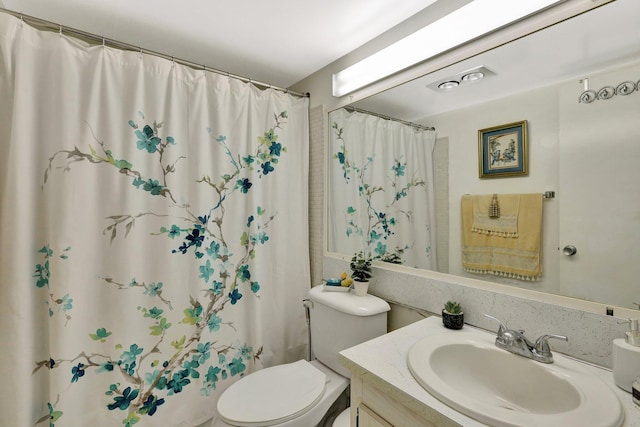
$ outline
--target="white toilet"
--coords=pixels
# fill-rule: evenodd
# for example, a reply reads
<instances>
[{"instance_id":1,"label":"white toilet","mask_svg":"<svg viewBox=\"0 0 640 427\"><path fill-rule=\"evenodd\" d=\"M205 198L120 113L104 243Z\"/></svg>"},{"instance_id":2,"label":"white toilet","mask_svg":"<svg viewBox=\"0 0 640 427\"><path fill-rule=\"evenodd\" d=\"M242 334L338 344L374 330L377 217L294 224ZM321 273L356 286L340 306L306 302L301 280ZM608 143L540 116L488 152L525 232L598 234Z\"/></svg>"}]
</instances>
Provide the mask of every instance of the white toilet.
<instances>
[{"instance_id":1,"label":"white toilet","mask_svg":"<svg viewBox=\"0 0 640 427\"><path fill-rule=\"evenodd\" d=\"M212 427L264 427L268 426L289 427L313 427L324 421L325 415L349 385L349 371L339 362L338 352L386 333L388 304L383 300L371 295L357 296L352 292L325 291L323 286L316 286L309 291L308 298L310 321L311 347L316 360L309 362L304 360L263 369L250 374L230 386L219 398L217 406L219 417L213 422ZM349 425L349 417L344 413L333 426Z\"/></svg>"}]
</instances>

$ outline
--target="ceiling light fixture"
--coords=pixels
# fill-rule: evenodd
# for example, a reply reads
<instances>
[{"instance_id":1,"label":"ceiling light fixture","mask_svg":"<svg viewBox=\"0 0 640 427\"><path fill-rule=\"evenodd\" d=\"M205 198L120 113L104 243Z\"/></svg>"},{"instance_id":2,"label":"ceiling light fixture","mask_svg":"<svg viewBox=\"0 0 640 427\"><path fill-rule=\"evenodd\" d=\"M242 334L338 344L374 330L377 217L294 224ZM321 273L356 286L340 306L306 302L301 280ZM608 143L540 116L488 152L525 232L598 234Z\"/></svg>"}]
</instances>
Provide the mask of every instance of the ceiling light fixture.
<instances>
[{"instance_id":1,"label":"ceiling light fixture","mask_svg":"<svg viewBox=\"0 0 640 427\"><path fill-rule=\"evenodd\" d=\"M535 0L521 1L489 0L474 0L427 26L355 64L333 75L333 96L340 97L432 57L552 6L566 0Z\"/></svg>"},{"instance_id":2,"label":"ceiling light fixture","mask_svg":"<svg viewBox=\"0 0 640 427\"><path fill-rule=\"evenodd\" d=\"M438 91L446 91L460 86L460 87L477 83L492 76L496 76L496 73L484 65L476 65L478 66L459 72L454 75L443 77L426 85L427 88Z\"/></svg>"},{"instance_id":3,"label":"ceiling light fixture","mask_svg":"<svg viewBox=\"0 0 640 427\"><path fill-rule=\"evenodd\" d=\"M479 72L474 72L466 74L464 74L461 78L462 81L465 81L469 82L481 80L486 75L482 72L477 71Z\"/></svg>"},{"instance_id":4,"label":"ceiling light fixture","mask_svg":"<svg viewBox=\"0 0 640 427\"><path fill-rule=\"evenodd\" d=\"M447 81L439 84L438 87L440 89L445 90L449 90L459 86L459 82L454 80L450 81Z\"/></svg>"}]
</instances>

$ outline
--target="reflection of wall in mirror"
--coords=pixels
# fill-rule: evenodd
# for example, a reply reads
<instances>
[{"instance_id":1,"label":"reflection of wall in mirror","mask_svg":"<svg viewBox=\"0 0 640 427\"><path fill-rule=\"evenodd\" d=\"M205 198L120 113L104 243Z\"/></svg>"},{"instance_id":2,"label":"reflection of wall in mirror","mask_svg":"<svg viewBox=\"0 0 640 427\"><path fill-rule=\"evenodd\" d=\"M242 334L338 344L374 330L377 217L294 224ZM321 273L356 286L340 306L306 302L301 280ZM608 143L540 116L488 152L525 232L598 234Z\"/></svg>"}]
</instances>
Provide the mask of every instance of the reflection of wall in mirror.
<instances>
[{"instance_id":1,"label":"reflection of wall in mirror","mask_svg":"<svg viewBox=\"0 0 640 427\"><path fill-rule=\"evenodd\" d=\"M478 106L470 107L419 120L423 123L429 123L437 129L438 137L449 137L449 213L450 229L449 270L451 274L517 285L557 294L557 260L553 255L557 250L558 229L557 222L557 203L553 201L544 203L543 254L543 279L537 282L527 282L485 275L471 275L463 271L461 260L461 232L460 201L463 194L522 193L530 193L557 190L558 172L557 154L558 146L558 88L554 86L524 93L489 102ZM481 180L478 176L478 130L515 122L527 119L529 126L529 176Z\"/></svg>"},{"instance_id":2,"label":"reflection of wall in mirror","mask_svg":"<svg viewBox=\"0 0 640 427\"><path fill-rule=\"evenodd\" d=\"M563 85L560 91L560 175L559 188L562 193L560 201L560 248L573 244L577 249L576 255L569 257L560 255L560 293L577 297L633 308L633 302L638 302L637 270L635 266L640 258L640 139L640 91L626 95L617 95L607 100L598 100L588 104L575 102L575 87ZM640 78L640 62L632 66L588 76L591 89L597 90L606 86L616 87L624 81L638 82Z\"/></svg>"},{"instance_id":3,"label":"reflection of wall in mirror","mask_svg":"<svg viewBox=\"0 0 640 427\"><path fill-rule=\"evenodd\" d=\"M449 166L449 142L447 137L437 138L433 153L434 171L434 176L436 219L436 225L437 231L436 235L438 256L437 261L437 271L445 273L449 273L449 251L450 245L449 228Z\"/></svg>"},{"instance_id":4,"label":"reflection of wall in mirror","mask_svg":"<svg viewBox=\"0 0 640 427\"><path fill-rule=\"evenodd\" d=\"M607 254L600 250L596 263L589 261L589 266L578 264L579 256L569 260L558 251L559 246L572 243L560 240L560 208L565 203L575 204L566 194L589 196L584 205L601 212L602 218L617 218L613 206L594 199L591 187L572 188L560 187L560 152L569 144L562 145L568 129L589 125L600 129L607 115L613 120L617 129L635 140L633 146L639 149L637 119L640 115L640 93L595 102L600 104L578 104L578 97L583 88L576 79L555 85L492 101L485 104L422 119L420 123L427 123L437 129L438 138L448 137L450 146L449 179L450 203L450 273L531 288L538 290L624 306L629 306L631 300L628 292L617 297L610 297L610 283L593 282L593 265L602 265L605 272L615 265L620 270L621 253L612 249L608 252L614 257L607 260ZM474 276L462 271L460 244L460 199L463 194L480 194L542 192L548 190L557 190L557 198L544 203L543 254L543 280L534 283L486 276ZM527 120L529 125L529 147L530 169L529 176L480 181L477 174L478 161L477 130L520 120ZM597 80L590 76L591 83L598 82L596 90L607 84L615 86L625 80L639 81L640 65L620 71L602 72ZM594 160L601 154L594 154L592 144L596 144L612 156L619 156L611 141L604 142L601 136L596 140L578 137L584 154ZM640 160L640 153L636 150L632 157L635 162L635 169L628 166L612 169L619 173L631 174L620 182L640 182L637 165ZM601 174L593 167L601 192L613 193L621 185L604 183L604 178L613 177L613 170ZM626 226L629 233L640 239L640 226ZM568 270L573 277L569 283L558 275ZM585 252L589 246L602 244L588 239L582 244ZM609 241L618 231L608 231ZM594 233L582 229L582 235L587 236ZM635 110L629 109L628 104L634 104ZM588 276L578 276L579 270ZM631 200L627 198L637 206L640 202ZM617 277L616 282L627 280ZM580 227L579 220L572 223ZM616 137L616 147L621 137ZM625 251L632 250L625 244ZM563 163L562 171L568 171ZM632 265L627 258L626 265Z\"/></svg>"}]
</instances>

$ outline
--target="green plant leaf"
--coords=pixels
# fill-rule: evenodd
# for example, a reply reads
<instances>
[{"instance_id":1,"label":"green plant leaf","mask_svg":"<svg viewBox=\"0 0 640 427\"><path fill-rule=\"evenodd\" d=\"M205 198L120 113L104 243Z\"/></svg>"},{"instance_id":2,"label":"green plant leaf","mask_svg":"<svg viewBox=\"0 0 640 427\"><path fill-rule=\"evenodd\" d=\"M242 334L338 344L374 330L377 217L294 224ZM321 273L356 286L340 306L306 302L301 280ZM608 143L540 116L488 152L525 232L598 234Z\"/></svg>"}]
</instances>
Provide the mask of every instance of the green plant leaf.
<instances>
[{"instance_id":1,"label":"green plant leaf","mask_svg":"<svg viewBox=\"0 0 640 427\"><path fill-rule=\"evenodd\" d=\"M153 336L157 336L162 335L164 331L171 327L171 323L167 323L167 319L163 317L164 318L161 318L158 324L151 326L150 325L151 333L149 333Z\"/></svg>"},{"instance_id":2,"label":"green plant leaf","mask_svg":"<svg viewBox=\"0 0 640 427\"><path fill-rule=\"evenodd\" d=\"M184 334L180 340L174 340L171 344L176 350L180 350L183 348L186 338L186 337Z\"/></svg>"},{"instance_id":3,"label":"green plant leaf","mask_svg":"<svg viewBox=\"0 0 640 427\"><path fill-rule=\"evenodd\" d=\"M249 236L247 232L244 232L241 237L240 241L242 246L247 246L249 242Z\"/></svg>"}]
</instances>

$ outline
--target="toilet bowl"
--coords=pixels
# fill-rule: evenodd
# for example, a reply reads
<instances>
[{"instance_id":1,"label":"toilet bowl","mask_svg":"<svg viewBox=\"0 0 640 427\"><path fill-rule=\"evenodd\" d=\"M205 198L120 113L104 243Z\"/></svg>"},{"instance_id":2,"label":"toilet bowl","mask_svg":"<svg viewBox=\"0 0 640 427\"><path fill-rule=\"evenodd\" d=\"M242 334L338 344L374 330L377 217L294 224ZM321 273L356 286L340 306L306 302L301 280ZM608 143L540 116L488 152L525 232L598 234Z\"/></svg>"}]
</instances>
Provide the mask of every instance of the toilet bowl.
<instances>
[{"instance_id":1,"label":"toilet bowl","mask_svg":"<svg viewBox=\"0 0 640 427\"><path fill-rule=\"evenodd\" d=\"M349 385L349 380L333 371L316 360L309 362L301 360L292 363L263 369L245 377L228 388L218 401L217 407L219 415L218 419L213 422L212 427L266 427L270 426L287 427L308 427L318 425L328 410Z\"/></svg>"},{"instance_id":2,"label":"toilet bowl","mask_svg":"<svg viewBox=\"0 0 640 427\"><path fill-rule=\"evenodd\" d=\"M349 372L339 361L338 352L386 333L386 318L389 304L373 295L357 296L352 292L335 292L325 291L323 286L316 286L310 290L305 306L309 310L311 346L316 359L309 362L305 360L274 366L253 372L239 380L222 393L217 404L218 417L212 422L212 427L314 427L320 424L327 425L332 422L339 407L346 407L339 398L349 386ZM340 415L335 427L346 425L349 420L348 416Z\"/></svg>"},{"instance_id":3,"label":"toilet bowl","mask_svg":"<svg viewBox=\"0 0 640 427\"><path fill-rule=\"evenodd\" d=\"M332 425L332 427L350 427L350 408L346 408L348 409L343 410L335 419Z\"/></svg>"}]
</instances>

